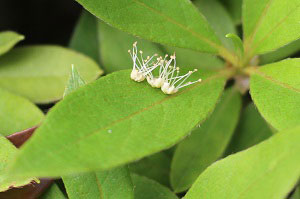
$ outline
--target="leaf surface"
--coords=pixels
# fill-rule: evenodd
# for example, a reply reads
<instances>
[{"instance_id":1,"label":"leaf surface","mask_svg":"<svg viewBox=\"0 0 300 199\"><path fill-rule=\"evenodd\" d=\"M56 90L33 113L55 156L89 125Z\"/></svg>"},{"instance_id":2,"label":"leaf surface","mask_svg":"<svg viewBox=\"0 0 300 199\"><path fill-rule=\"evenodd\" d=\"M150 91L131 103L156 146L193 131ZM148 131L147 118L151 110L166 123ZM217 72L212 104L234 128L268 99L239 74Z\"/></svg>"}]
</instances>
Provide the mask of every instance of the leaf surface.
<instances>
[{"instance_id":1,"label":"leaf surface","mask_svg":"<svg viewBox=\"0 0 300 199\"><path fill-rule=\"evenodd\" d=\"M67 96L53 108L49 112L42 126L38 128L32 138L25 144L16 160L10 173L16 176L23 177L35 175L40 176L59 176L100 169L107 169L136 160L170 147L183 138L197 124L205 119L208 113L212 111L219 96L223 89L225 80L224 73L215 73L209 72L201 74L203 81L186 88L173 95L165 95L158 89L154 89L144 82L138 83L131 80L129 69L111 74L81 88ZM199 78L199 73L195 73L191 81ZM43 145L43 150L38 146Z\"/></svg>"},{"instance_id":2,"label":"leaf surface","mask_svg":"<svg viewBox=\"0 0 300 199\"><path fill-rule=\"evenodd\" d=\"M295 185L300 176L300 155L299 157L300 149L300 127L299 127L283 131L273 136L267 140L246 150L227 157L224 159L217 162L204 171L198 178L195 183L183 199L199 199L197 198L212 199L226 198L235 199L251 199L284 198Z\"/></svg>"},{"instance_id":3,"label":"leaf surface","mask_svg":"<svg viewBox=\"0 0 300 199\"><path fill-rule=\"evenodd\" d=\"M241 97L236 89L230 89L225 92L212 114L200 127L193 131L190 137L189 137L179 144L175 151L172 161L171 168L171 184L175 192L182 192L188 189L194 182L197 178L208 166L221 157L229 142L233 133L238 120L241 104Z\"/></svg>"},{"instance_id":4,"label":"leaf surface","mask_svg":"<svg viewBox=\"0 0 300 199\"><path fill-rule=\"evenodd\" d=\"M85 81L90 82L96 79L103 72L94 61L83 55L68 49L56 46L30 46L28 47L23 47L15 49L6 54L0 58L0 86L12 92L28 98L32 101L38 103L46 103L58 100L63 96L64 89L67 82L71 65L74 64Z\"/></svg>"},{"instance_id":5,"label":"leaf surface","mask_svg":"<svg viewBox=\"0 0 300 199\"><path fill-rule=\"evenodd\" d=\"M277 0L243 0L243 24L245 47L245 51L250 57L256 54L262 54L274 50L291 42L300 38L300 28L299 24L300 18L300 0L291 0L287 1Z\"/></svg>"},{"instance_id":6,"label":"leaf surface","mask_svg":"<svg viewBox=\"0 0 300 199\"><path fill-rule=\"evenodd\" d=\"M10 135L10 134L24 130L34 126L40 124L43 119L44 119L44 115L41 110L27 99L20 96L15 95L5 90L0 88L0 133L5 136Z\"/></svg>"},{"instance_id":7,"label":"leaf surface","mask_svg":"<svg viewBox=\"0 0 300 199\"><path fill-rule=\"evenodd\" d=\"M66 198L60 189L57 184L54 183L40 198L41 199L66 199Z\"/></svg>"},{"instance_id":8,"label":"leaf surface","mask_svg":"<svg viewBox=\"0 0 300 199\"><path fill-rule=\"evenodd\" d=\"M6 53L10 50L19 42L24 39L24 36L12 31L2 31L4 32L0 32L0 55L2 55Z\"/></svg>"},{"instance_id":9,"label":"leaf surface","mask_svg":"<svg viewBox=\"0 0 300 199\"><path fill-rule=\"evenodd\" d=\"M250 92L253 100L259 111L266 120L276 129L281 130L298 125L300 122L300 109L298 108L300 103L300 59L296 58L297 59L288 59L275 63L266 65L255 70L254 70L250 80Z\"/></svg>"}]
</instances>

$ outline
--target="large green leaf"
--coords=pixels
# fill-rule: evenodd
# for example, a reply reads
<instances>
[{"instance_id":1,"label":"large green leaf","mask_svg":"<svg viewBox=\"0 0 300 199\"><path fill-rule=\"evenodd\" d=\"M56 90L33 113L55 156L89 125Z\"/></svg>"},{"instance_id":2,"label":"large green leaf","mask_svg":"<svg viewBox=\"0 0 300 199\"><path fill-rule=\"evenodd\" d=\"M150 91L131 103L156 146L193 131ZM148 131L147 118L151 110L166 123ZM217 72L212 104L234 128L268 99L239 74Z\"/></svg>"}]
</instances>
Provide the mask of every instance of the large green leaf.
<instances>
[{"instance_id":1,"label":"large green leaf","mask_svg":"<svg viewBox=\"0 0 300 199\"><path fill-rule=\"evenodd\" d=\"M235 199L259 199L284 198L295 185L300 175L300 144L300 127L297 128L286 130L271 137L270 139L239 153L235 154L215 163L202 173L184 198L187 199L196 199L200 198L211 199L222 199L226 198Z\"/></svg>"},{"instance_id":2,"label":"large green leaf","mask_svg":"<svg viewBox=\"0 0 300 199\"><path fill-rule=\"evenodd\" d=\"M9 135L16 132L32 127L39 124L43 120L44 116L41 110L28 100L22 97L13 94L5 90L0 88L0 133L5 136Z\"/></svg>"},{"instance_id":3,"label":"large green leaf","mask_svg":"<svg viewBox=\"0 0 300 199\"><path fill-rule=\"evenodd\" d=\"M229 33L232 33L237 34L234 24L228 12L227 11L219 1L215 0L196 0L192 2L196 5L196 6L206 18L214 30L217 36L225 47L231 50L231 51L234 50L232 41L226 38L225 35Z\"/></svg>"},{"instance_id":4,"label":"large green leaf","mask_svg":"<svg viewBox=\"0 0 300 199\"><path fill-rule=\"evenodd\" d=\"M9 162L13 159L16 154L17 150L15 146L8 140L4 137L1 134L0 137L0 192L5 191L10 188L23 186L28 184L34 180L36 180L37 179L29 178L28 178L24 180L11 180L3 182L3 177L7 172L7 167Z\"/></svg>"},{"instance_id":5,"label":"large green leaf","mask_svg":"<svg viewBox=\"0 0 300 199\"><path fill-rule=\"evenodd\" d=\"M275 51L270 52L266 54L263 54L260 58L260 64L265 64L281 60L282 59L292 55L297 52L300 51L300 39L297 40L287 45L280 48Z\"/></svg>"},{"instance_id":6,"label":"large green leaf","mask_svg":"<svg viewBox=\"0 0 300 199\"><path fill-rule=\"evenodd\" d=\"M63 181L66 188L69 199L91 199L95 198L104 199L133 199L134 196L133 191L133 186L130 175L127 168L123 167L122 168L118 168L107 171L101 171L89 173L79 174L73 176L63 177Z\"/></svg>"},{"instance_id":7,"label":"large green leaf","mask_svg":"<svg viewBox=\"0 0 300 199\"><path fill-rule=\"evenodd\" d=\"M167 188L160 184L156 182L145 177L144 177L134 174L131 175L133 183L135 187L134 192L134 198L137 199L178 199L178 197Z\"/></svg>"},{"instance_id":8,"label":"large green leaf","mask_svg":"<svg viewBox=\"0 0 300 199\"><path fill-rule=\"evenodd\" d=\"M164 152L160 152L153 155L145 157L137 162L131 163L129 166L130 171L140 175L145 176L158 182L166 186L170 186L169 177L171 161L171 158Z\"/></svg>"},{"instance_id":9,"label":"large green leaf","mask_svg":"<svg viewBox=\"0 0 300 199\"><path fill-rule=\"evenodd\" d=\"M203 81L180 91L173 95L165 95L158 89L154 89L144 82L138 83L131 80L129 69L111 74L81 88L67 96L53 108L49 112L42 126L38 128L33 136L23 147L12 167L10 174L20 177L33 176L58 176L100 169L107 169L136 160L169 147L181 140L192 128L205 119L208 114L212 111L219 96L223 89L226 75L224 71L219 73L206 72L201 74ZM199 78L199 73L194 73L194 80Z\"/></svg>"},{"instance_id":10,"label":"large green leaf","mask_svg":"<svg viewBox=\"0 0 300 199\"><path fill-rule=\"evenodd\" d=\"M243 0L243 26L244 32L245 50L249 57L250 57L256 54L261 54L270 51L274 50L289 43L296 39L300 38L300 28L299 24L300 18L300 0L290 0L286 1L280 0Z\"/></svg>"},{"instance_id":11,"label":"large green leaf","mask_svg":"<svg viewBox=\"0 0 300 199\"><path fill-rule=\"evenodd\" d=\"M184 191L190 187L201 173L211 164L219 158L221 157L233 133L238 120L241 106L241 97L237 90L233 89L226 90L219 103L210 117L198 128L192 132L191 136L177 146L171 165L171 184L175 192L180 192Z\"/></svg>"},{"instance_id":12,"label":"large green leaf","mask_svg":"<svg viewBox=\"0 0 300 199\"><path fill-rule=\"evenodd\" d=\"M244 109L239 122L238 126L232 139L231 142L228 147L226 153L229 154L237 152L245 149L257 144L273 135L272 131L256 109L253 103L251 103Z\"/></svg>"},{"instance_id":13,"label":"large green leaf","mask_svg":"<svg viewBox=\"0 0 300 199\"><path fill-rule=\"evenodd\" d=\"M86 11L83 11L78 21L69 44L69 47L77 51L89 56L95 60L95 61L99 62L99 58L98 39L97 20L98 19Z\"/></svg>"},{"instance_id":14,"label":"large green leaf","mask_svg":"<svg viewBox=\"0 0 300 199\"><path fill-rule=\"evenodd\" d=\"M85 81L89 82L96 79L102 72L94 61L83 55L61 47L55 46L32 46L28 47L24 47L15 49L0 57L0 87L3 87L10 91L24 96L37 103L45 103L57 100L62 97L66 83L68 79L71 64L75 65Z\"/></svg>"},{"instance_id":15,"label":"large green leaf","mask_svg":"<svg viewBox=\"0 0 300 199\"><path fill-rule=\"evenodd\" d=\"M144 40L138 38L130 35L124 32L122 32L110 26L99 20L98 23L98 29L99 45L101 57L102 64L106 72L112 72L117 71L123 69L127 69L132 68L132 61L129 54L127 53L128 49L132 49L132 44L136 41L138 41L138 48L143 51L145 55L149 55L150 56L156 53L160 55L160 56L164 56L160 48L155 44L151 42Z\"/></svg>"},{"instance_id":16,"label":"large green leaf","mask_svg":"<svg viewBox=\"0 0 300 199\"><path fill-rule=\"evenodd\" d=\"M281 130L298 125L300 122L300 109L298 108L300 103L300 59L289 59L279 62L271 64L266 65L253 71L250 81L250 92L255 104L260 112L263 116L271 125L277 129Z\"/></svg>"},{"instance_id":17,"label":"large green leaf","mask_svg":"<svg viewBox=\"0 0 300 199\"><path fill-rule=\"evenodd\" d=\"M164 0L166 1L154 0L150 1L146 0L127 0L117 1L95 0L76 0L81 4L89 11L109 24L130 33L155 42L178 47L189 48L203 52L218 53L232 61L234 58L221 44L214 32L205 19L192 4L189 0Z\"/></svg>"},{"instance_id":18,"label":"large green leaf","mask_svg":"<svg viewBox=\"0 0 300 199\"><path fill-rule=\"evenodd\" d=\"M58 184L54 184L38 199L66 199L66 198L60 189L57 185Z\"/></svg>"},{"instance_id":19,"label":"large green leaf","mask_svg":"<svg viewBox=\"0 0 300 199\"><path fill-rule=\"evenodd\" d=\"M0 55L2 55L7 52L11 49L19 42L24 39L24 36L12 31L2 31L4 32L0 32Z\"/></svg>"}]
</instances>

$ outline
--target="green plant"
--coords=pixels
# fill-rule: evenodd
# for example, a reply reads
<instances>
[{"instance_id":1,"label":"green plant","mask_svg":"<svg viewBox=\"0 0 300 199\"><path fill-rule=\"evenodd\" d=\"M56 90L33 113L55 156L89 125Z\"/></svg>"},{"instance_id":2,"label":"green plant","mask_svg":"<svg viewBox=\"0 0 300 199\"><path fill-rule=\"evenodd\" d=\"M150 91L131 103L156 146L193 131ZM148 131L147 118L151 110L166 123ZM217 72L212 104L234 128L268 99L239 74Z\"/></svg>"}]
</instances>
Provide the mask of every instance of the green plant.
<instances>
[{"instance_id":1,"label":"green plant","mask_svg":"<svg viewBox=\"0 0 300 199\"><path fill-rule=\"evenodd\" d=\"M0 70L0 123L0 133L5 136L41 123L34 134L16 154L2 146L0 155L0 191L4 191L11 186L23 184L30 179L38 177L62 178L69 198L178 198L177 193L187 192L185 199L208 198L212 199L269 198L287 198L289 193L295 188L294 198L299 192L296 187L300 176L300 58L283 59L300 50L300 0L244 0L242 4L237 0L196 0L192 1L186 0L76 0L90 13L83 11L70 43L70 48L79 52L56 46L34 46L11 49L22 37L13 32L0 41ZM176 52L177 64L183 73L198 69L191 77L191 82L200 78L203 80L168 96L145 82L138 83L130 79L132 64L127 51L136 40L146 56L156 53L162 56ZM47 103L59 100L66 95L44 116L33 103ZM54 184L43 197L54 198L65 197ZM235 25L242 23L242 40ZM103 72L98 65L102 65L107 75L94 81ZM71 63L75 66L68 81ZM253 101L249 102L248 90Z\"/></svg>"}]
</instances>

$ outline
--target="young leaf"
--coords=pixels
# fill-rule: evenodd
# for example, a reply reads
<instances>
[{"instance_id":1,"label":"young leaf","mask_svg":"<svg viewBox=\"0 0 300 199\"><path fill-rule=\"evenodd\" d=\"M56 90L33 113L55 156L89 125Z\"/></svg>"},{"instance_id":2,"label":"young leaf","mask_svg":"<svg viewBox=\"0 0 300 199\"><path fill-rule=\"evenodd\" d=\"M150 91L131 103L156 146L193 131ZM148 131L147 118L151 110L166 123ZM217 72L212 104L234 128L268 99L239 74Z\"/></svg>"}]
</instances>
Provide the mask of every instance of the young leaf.
<instances>
[{"instance_id":1,"label":"young leaf","mask_svg":"<svg viewBox=\"0 0 300 199\"><path fill-rule=\"evenodd\" d=\"M196 0L192 2L196 5L196 6L206 18L214 30L217 36L220 40L224 46L232 51L234 50L233 42L227 39L226 39L225 35L229 33L237 34L234 24L228 12L227 11L219 1L215 0Z\"/></svg>"},{"instance_id":2,"label":"young leaf","mask_svg":"<svg viewBox=\"0 0 300 199\"><path fill-rule=\"evenodd\" d=\"M79 74L75 67L73 66L75 65L72 65L71 70L71 74L66 87L65 89L64 96L65 96L74 91L82 86L86 84Z\"/></svg>"},{"instance_id":3,"label":"young leaf","mask_svg":"<svg viewBox=\"0 0 300 199\"><path fill-rule=\"evenodd\" d=\"M183 138L198 123L204 120L212 110L223 88L225 81L225 72L215 73L209 72L201 73L203 81L180 91L173 95L164 95L160 89L155 89L149 86L146 82L138 83L130 79L131 70L124 70L104 77L72 93L50 110L44 123L37 130L33 136L23 147L12 167L10 174L20 177L36 175L41 176L59 176L100 169L107 169L136 160L170 147ZM191 81L199 78L199 73L195 73Z\"/></svg>"},{"instance_id":4,"label":"young leaf","mask_svg":"<svg viewBox=\"0 0 300 199\"><path fill-rule=\"evenodd\" d=\"M9 135L16 132L29 128L36 125L40 124L43 119L44 119L44 115L41 110L28 100L20 96L15 95L5 90L0 88L0 133L5 136Z\"/></svg>"},{"instance_id":5,"label":"young leaf","mask_svg":"<svg viewBox=\"0 0 300 199\"><path fill-rule=\"evenodd\" d=\"M290 59L284 60L280 62L275 63L266 65L253 71L250 81L250 92L253 100L259 111L266 120L276 129L281 130L298 125L300 121L300 109L296 107L298 107L300 103L300 59Z\"/></svg>"},{"instance_id":6,"label":"young leaf","mask_svg":"<svg viewBox=\"0 0 300 199\"><path fill-rule=\"evenodd\" d=\"M191 136L178 145L175 151L171 166L171 184L175 192L182 192L189 188L197 178L208 166L221 157L233 133L238 120L241 104L241 97L238 91L234 89L228 89L223 95L220 102L216 107L211 116L197 129L192 132Z\"/></svg>"},{"instance_id":7,"label":"young leaf","mask_svg":"<svg viewBox=\"0 0 300 199\"><path fill-rule=\"evenodd\" d=\"M97 22L97 18L95 17L91 14L86 11L83 10L83 11L78 21L69 44L69 47L88 56L92 58L96 61L99 62L98 38Z\"/></svg>"},{"instance_id":8,"label":"young leaf","mask_svg":"<svg viewBox=\"0 0 300 199\"><path fill-rule=\"evenodd\" d=\"M217 162L211 166L200 175L195 183L183 199L196 199L200 198L213 199L221 198L240 199L253 199L284 198L295 185L300 176L300 155L300 127L297 128L286 130L273 136L267 140L246 150L230 156Z\"/></svg>"},{"instance_id":9,"label":"young leaf","mask_svg":"<svg viewBox=\"0 0 300 199\"><path fill-rule=\"evenodd\" d=\"M29 178L22 180L18 180L4 181L3 175L4 176L7 172L7 167L9 162L15 157L17 149L16 149L14 145L9 142L6 138L0 135L0 192L2 192L7 190L10 188L23 186L28 184L34 181L38 181L38 180L33 178Z\"/></svg>"},{"instance_id":10,"label":"young leaf","mask_svg":"<svg viewBox=\"0 0 300 199\"><path fill-rule=\"evenodd\" d=\"M121 167L123 168L118 168L107 171L99 171L90 173L78 174L73 176L63 177L63 181L66 188L69 199L89 199L93 198L108 199L115 199L119 198L126 199L133 199L133 186L130 175L126 167Z\"/></svg>"},{"instance_id":11,"label":"young leaf","mask_svg":"<svg viewBox=\"0 0 300 199\"><path fill-rule=\"evenodd\" d=\"M290 56L299 51L300 51L300 39L297 40L287 45L280 48L275 51L270 52L266 54L261 55L260 58L260 64L267 64L273 62L278 61L282 59Z\"/></svg>"},{"instance_id":12,"label":"young leaf","mask_svg":"<svg viewBox=\"0 0 300 199\"><path fill-rule=\"evenodd\" d=\"M143 176L147 177L156 181L163 185L168 186L170 185L169 178L171 159L165 152L160 152L153 155L146 157L142 159L137 162L131 163L129 166L130 171L140 175Z\"/></svg>"},{"instance_id":13,"label":"young leaf","mask_svg":"<svg viewBox=\"0 0 300 199\"><path fill-rule=\"evenodd\" d=\"M81 4L89 11L107 23L122 30L146 39L156 42L172 46L187 48L203 52L214 53L219 53L230 60L235 58L223 47L204 17L196 9L189 0L168 0L164 1L156 0L149 1L145 0L126 0L109 2L105 0L76 0Z\"/></svg>"},{"instance_id":14,"label":"young leaf","mask_svg":"<svg viewBox=\"0 0 300 199\"><path fill-rule=\"evenodd\" d=\"M234 135L227 149L226 155L227 154L235 153L248 148L254 145L259 143L273 135L272 131L256 109L253 103L250 103L244 110Z\"/></svg>"},{"instance_id":15,"label":"young leaf","mask_svg":"<svg viewBox=\"0 0 300 199\"><path fill-rule=\"evenodd\" d=\"M300 28L299 24L300 18L300 0L290 0L286 1L278 0L243 0L243 23L245 52L250 58L256 54L262 54L274 50L291 42L294 40L299 39L300 35Z\"/></svg>"},{"instance_id":16,"label":"young leaf","mask_svg":"<svg viewBox=\"0 0 300 199\"><path fill-rule=\"evenodd\" d=\"M135 174L131 174L131 176L133 183L135 187L134 192L134 198L137 199L178 199L178 197L167 188L160 184L156 182L145 177L140 176Z\"/></svg>"},{"instance_id":17,"label":"young leaf","mask_svg":"<svg viewBox=\"0 0 300 199\"><path fill-rule=\"evenodd\" d=\"M241 60L243 59L244 55L244 49L242 41L236 34L228 33L230 34L226 34L226 38L230 38L234 44L235 47L235 51L238 56L240 59Z\"/></svg>"},{"instance_id":18,"label":"young leaf","mask_svg":"<svg viewBox=\"0 0 300 199\"><path fill-rule=\"evenodd\" d=\"M0 68L0 87L3 87L12 92L17 93L28 98L32 101L38 103L46 103L60 99L63 95L64 90L69 74L69 69L72 63L75 65L85 81L90 82L98 77L103 72L94 61L83 55L62 47L54 46L31 46L29 47L24 47L15 49L1 57Z\"/></svg>"},{"instance_id":19,"label":"young leaf","mask_svg":"<svg viewBox=\"0 0 300 199\"><path fill-rule=\"evenodd\" d=\"M4 32L0 32L0 55L2 55L9 51L11 49L19 42L24 39L24 36L12 31L2 31Z\"/></svg>"},{"instance_id":20,"label":"young leaf","mask_svg":"<svg viewBox=\"0 0 300 199\"><path fill-rule=\"evenodd\" d=\"M143 54L152 55L156 53L161 56L164 56L159 46L151 42L144 40L138 38L127 34L116 29L110 26L99 20L98 21L98 33L100 51L102 64L106 72L110 73L119 70L132 68L132 62L128 53L123 53L131 49L134 42L138 40L138 47L145 53Z\"/></svg>"},{"instance_id":21,"label":"young leaf","mask_svg":"<svg viewBox=\"0 0 300 199\"><path fill-rule=\"evenodd\" d=\"M66 198L60 189L57 185L58 184L54 184L39 198L42 199L66 199Z\"/></svg>"}]
</instances>

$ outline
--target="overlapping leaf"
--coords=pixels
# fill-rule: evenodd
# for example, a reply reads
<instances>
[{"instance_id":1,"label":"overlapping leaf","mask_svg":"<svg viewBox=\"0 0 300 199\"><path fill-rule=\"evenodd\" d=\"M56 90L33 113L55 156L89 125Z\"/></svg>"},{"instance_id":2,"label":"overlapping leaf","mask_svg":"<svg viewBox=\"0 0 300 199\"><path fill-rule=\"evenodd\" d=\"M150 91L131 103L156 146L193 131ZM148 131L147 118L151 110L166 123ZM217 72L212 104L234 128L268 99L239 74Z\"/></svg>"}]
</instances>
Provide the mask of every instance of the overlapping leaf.
<instances>
[{"instance_id":1,"label":"overlapping leaf","mask_svg":"<svg viewBox=\"0 0 300 199\"><path fill-rule=\"evenodd\" d=\"M42 199L66 199L66 198L60 189L57 185L58 184L54 184L39 198Z\"/></svg>"},{"instance_id":2,"label":"overlapping leaf","mask_svg":"<svg viewBox=\"0 0 300 199\"><path fill-rule=\"evenodd\" d=\"M0 32L0 55L2 55L9 51L12 48L19 42L24 39L24 36L12 31L2 31L4 32Z\"/></svg>"}]
</instances>

